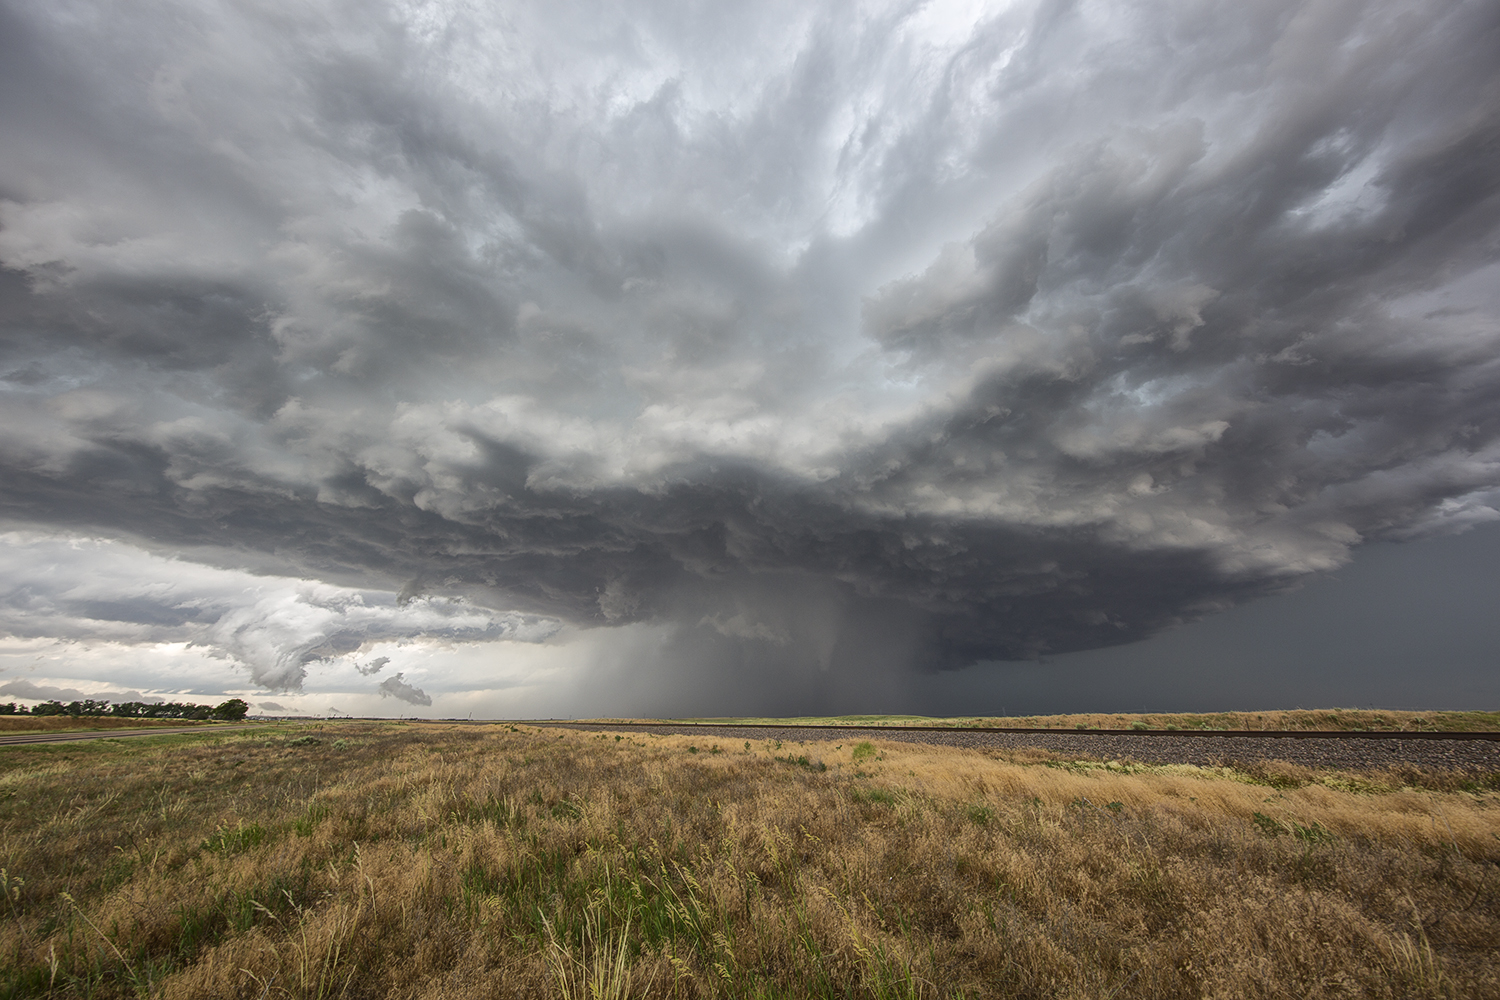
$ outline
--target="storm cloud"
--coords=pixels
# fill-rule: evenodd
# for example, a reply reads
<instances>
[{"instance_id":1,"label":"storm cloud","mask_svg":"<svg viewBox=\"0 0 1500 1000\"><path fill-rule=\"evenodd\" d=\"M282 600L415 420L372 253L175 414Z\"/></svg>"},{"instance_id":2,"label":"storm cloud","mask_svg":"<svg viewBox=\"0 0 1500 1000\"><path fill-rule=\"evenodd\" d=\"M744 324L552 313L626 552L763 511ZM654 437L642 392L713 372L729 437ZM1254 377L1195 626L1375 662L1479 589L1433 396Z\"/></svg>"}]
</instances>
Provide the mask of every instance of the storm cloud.
<instances>
[{"instance_id":1,"label":"storm cloud","mask_svg":"<svg viewBox=\"0 0 1500 1000\"><path fill-rule=\"evenodd\" d=\"M405 682L403 673L398 672L380 683L378 690L382 697L392 697L413 705L424 706L432 706L432 700L425 692L418 688Z\"/></svg>"},{"instance_id":2,"label":"storm cloud","mask_svg":"<svg viewBox=\"0 0 1500 1000\"><path fill-rule=\"evenodd\" d=\"M1500 8L1487 2L1202 2L1178 4L974 3L360 5L4 3L0 20L0 514L10 525L1 628L82 641L206 643L266 689L296 690L309 665L399 640L542 641L567 629L663 626L681 672L714 661L748 691L780 678L814 704L829 690L807 677L950 668L1128 643L1340 567L1360 543L1453 532L1500 515ZM430 704L395 672L379 694Z\"/></svg>"},{"instance_id":3,"label":"storm cloud","mask_svg":"<svg viewBox=\"0 0 1500 1000\"><path fill-rule=\"evenodd\" d=\"M246 667L251 681L269 690L300 689L308 664L356 653L378 642L420 636L439 641L543 641L559 628L555 621L481 609L461 599L429 598L401 603L394 593L358 590L313 582L215 568L143 554L137 549L109 541L31 537L13 533L0 538L0 629L14 637L35 638L62 635L71 640L128 644L192 644ZM377 673L390 659L378 656L367 666L355 666L361 675ZM12 686L38 686L19 680L0 686L0 691L40 698Z\"/></svg>"}]
</instances>

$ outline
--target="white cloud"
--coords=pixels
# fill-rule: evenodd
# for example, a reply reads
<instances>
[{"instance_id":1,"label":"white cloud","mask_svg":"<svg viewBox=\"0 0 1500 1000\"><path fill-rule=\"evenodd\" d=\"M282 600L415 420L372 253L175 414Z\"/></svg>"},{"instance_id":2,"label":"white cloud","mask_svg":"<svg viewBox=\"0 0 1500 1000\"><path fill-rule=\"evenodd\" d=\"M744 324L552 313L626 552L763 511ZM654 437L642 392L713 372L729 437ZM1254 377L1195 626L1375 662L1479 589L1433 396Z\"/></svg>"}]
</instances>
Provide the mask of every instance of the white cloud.
<instances>
[{"instance_id":1,"label":"white cloud","mask_svg":"<svg viewBox=\"0 0 1500 1000\"><path fill-rule=\"evenodd\" d=\"M300 689L310 663L347 657L386 641L533 642L545 640L559 628L555 621L509 612L494 612L457 599L421 598L401 604L395 594L208 567L152 554L119 542L87 538L52 537L32 532L0 533L0 576L7 584L0 596L0 629L14 636L64 635L90 645L196 646L247 671L253 683L274 690ZM393 659L378 656L361 673L374 673Z\"/></svg>"}]
</instances>

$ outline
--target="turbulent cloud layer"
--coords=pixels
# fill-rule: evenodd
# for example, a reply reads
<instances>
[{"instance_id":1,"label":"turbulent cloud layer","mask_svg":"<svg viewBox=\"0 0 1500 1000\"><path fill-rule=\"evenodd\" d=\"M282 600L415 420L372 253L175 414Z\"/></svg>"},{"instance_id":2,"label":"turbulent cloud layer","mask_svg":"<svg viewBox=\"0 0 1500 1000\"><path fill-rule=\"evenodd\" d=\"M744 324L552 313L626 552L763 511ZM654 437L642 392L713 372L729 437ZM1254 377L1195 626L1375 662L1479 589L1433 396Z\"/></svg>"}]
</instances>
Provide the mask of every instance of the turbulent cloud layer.
<instances>
[{"instance_id":1,"label":"turbulent cloud layer","mask_svg":"<svg viewBox=\"0 0 1500 1000\"><path fill-rule=\"evenodd\" d=\"M892 3L754 4L160 4L149 7L10 1L0 14L0 420L0 514L24 530L123 539L173 560L149 585L106 572L91 586L42 580L34 541L11 542L4 627L20 634L211 642L269 688L296 687L305 662L403 634L508 635L532 614L583 626L675 622L698 654L853 670L877 660L933 668L1124 643L1339 565L1359 542L1455 529L1496 516L1500 467L1500 8L1489 2ZM227 597L224 573L277 574L249 597ZM379 689L416 705L426 696L393 673Z\"/></svg>"},{"instance_id":2,"label":"turbulent cloud layer","mask_svg":"<svg viewBox=\"0 0 1500 1000\"><path fill-rule=\"evenodd\" d=\"M213 568L147 555L122 544L93 540L61 540L10 533L0 538L0 631L20 638L64 636L72 640L132 644L192 644L247 667L252 681L268 689L300 689L308 664L353 654L376 643L420 637L440 641L542 641L557 631L557 622L510 613L497 614L456 599L428 598L400 601L396 593L358 590L319 583ZM37 685L19 679L0 686L0 692L38 698L61 695L30 693ZM375 673L389 660L379 656L359 673Z\"/></svg>"}]
</instances>

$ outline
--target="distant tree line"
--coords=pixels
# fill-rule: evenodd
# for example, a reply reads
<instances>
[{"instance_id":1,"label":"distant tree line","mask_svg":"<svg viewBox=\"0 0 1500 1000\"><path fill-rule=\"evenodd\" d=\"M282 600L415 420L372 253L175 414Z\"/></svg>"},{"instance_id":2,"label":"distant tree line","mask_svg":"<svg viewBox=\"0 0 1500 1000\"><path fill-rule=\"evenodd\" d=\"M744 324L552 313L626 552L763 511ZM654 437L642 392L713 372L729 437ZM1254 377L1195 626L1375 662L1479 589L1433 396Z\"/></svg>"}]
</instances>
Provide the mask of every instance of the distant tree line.
<instances>
[{"instance_id":1,"label":"distant tree line","mask_svg":"<svg viewBox=\"0 0 1500 1000\"><path fill-rule=\"evenodd\" d=\"M14 702L0 704L0 715L15 715L93 717L106 716L130 718L240 721L245 718L249 708L248 703L238 698L232 698L216 706L171 702L130 702L112 703L107 700L86 699L65 704L55 700L40 703L29 709Z\"/></svg>"}]
</instances>

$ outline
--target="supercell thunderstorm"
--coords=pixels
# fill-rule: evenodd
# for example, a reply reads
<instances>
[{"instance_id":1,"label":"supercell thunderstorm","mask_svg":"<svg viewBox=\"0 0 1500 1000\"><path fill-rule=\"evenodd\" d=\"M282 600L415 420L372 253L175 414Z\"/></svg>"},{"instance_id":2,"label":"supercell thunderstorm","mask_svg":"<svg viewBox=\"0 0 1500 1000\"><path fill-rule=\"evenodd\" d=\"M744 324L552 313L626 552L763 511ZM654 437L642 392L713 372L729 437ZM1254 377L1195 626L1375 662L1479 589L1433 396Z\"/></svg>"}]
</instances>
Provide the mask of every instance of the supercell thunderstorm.
<instances>
[{"instance_id":1,"label":"supercell thunderstorm","mask_svg":"<svg viewBox=\"0 0 1500 1000\"><path fill-rule=\"evenodd\" d=\"M6 3L0 28L0 514L5 523L0 628L14 636L117 643L197 642L270 689L297 690L311 664L364 657L379 641L546 642L593 627L669 624L680 655L753 678L943 668L1130 642L1341 565L1358 543L1456 530L1498 516L1500 465L1500 7L1482 2L859 4L163 4ZM422 705L394 666L365 686Z\"/></svg>"}]
</instances>

